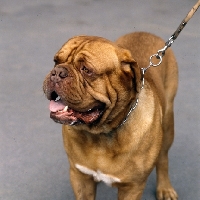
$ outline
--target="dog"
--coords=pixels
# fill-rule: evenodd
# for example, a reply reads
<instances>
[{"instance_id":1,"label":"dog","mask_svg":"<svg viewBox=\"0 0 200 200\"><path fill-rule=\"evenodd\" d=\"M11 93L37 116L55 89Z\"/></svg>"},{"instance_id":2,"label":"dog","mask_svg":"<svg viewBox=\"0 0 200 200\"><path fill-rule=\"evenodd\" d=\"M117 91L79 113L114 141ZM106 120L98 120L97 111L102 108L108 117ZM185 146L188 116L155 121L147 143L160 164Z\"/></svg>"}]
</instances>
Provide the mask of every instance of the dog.
<instances>
[{"instance_id":1,"label":"dog","mask_svg":"<svg viewBox=\"0 0 200 200\"><path fill-rule=\"evenodd\" d=\"M167 50L160 66L149 68L144 75L141 70L149 65L149 57L154 54L165 45L164 41L160 38L152 34L144 32L135 32L123 36L113 42L103 38L95 36L77 36L68 40L54 56L55 66L46 77L43 84L43 90L48 100L50 100L50 116L55 122L63 124L62 129L64 145L70 164L70 179L76 199L79 200L95 200L97 182L102 181L111 186L118 187L118 200L137 200L141 198L147 179L152 170L156 167L157 179L157 187L156 191L157 199L162 200L177 200L178 196L170 182L168 174L168 151L174 139L174 123L173 104L177 89L178 81L178 69L175 57L171 49Z\"/></svg>"}]
</instances>

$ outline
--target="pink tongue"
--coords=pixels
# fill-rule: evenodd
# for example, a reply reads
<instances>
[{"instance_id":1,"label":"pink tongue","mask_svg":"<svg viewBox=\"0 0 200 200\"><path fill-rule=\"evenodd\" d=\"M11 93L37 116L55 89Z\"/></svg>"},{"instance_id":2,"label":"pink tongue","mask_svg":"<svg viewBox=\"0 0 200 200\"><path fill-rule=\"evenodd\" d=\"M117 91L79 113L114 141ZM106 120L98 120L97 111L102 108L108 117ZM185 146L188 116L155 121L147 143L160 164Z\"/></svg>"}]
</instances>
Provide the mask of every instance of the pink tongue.
<instances>
[{"instance_id":1,"label":"pink tongue","mask_svg":"<svg viewBox=\"0 0 200 200\"><path fill-rule=\"evenodd\" d=\"M60 100L56 102L52 100L50 102L49 108L51 112L56 112L60 110L62 110L67 106L63 104Z\"/></svg>"}]
</instances>

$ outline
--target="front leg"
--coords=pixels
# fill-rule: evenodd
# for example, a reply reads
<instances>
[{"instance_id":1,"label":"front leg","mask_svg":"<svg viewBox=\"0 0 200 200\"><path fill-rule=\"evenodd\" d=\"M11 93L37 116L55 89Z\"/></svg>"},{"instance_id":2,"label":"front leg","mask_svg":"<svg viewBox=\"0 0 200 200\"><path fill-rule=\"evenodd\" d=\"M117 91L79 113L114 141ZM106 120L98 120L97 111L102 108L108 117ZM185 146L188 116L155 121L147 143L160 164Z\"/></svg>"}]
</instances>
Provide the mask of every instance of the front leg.
<instances>
[{"instance_id":1,"label":"front leg","mask_svg":"<svg viewBox=\"0 0 200 200\"><path fill-rule=\"evenodd\" d=\"M141 200L142 194L145 186L145 182L141 184L136 183L132 183L118 186L118 200Z\"/></svg>"},{"instance_id":2,"label":"front leg","mask_svg":"<svg viewBox=\"0 0 200 200\"><path fill-rule=\"evenodd\" d=\"M96 183L93 178L92 176L81 173L81 172L74 168L71 168L70 171L70 178L73 189L76 199L77 200L94 200L96 195Z\"/></svg>"}]
</instances>

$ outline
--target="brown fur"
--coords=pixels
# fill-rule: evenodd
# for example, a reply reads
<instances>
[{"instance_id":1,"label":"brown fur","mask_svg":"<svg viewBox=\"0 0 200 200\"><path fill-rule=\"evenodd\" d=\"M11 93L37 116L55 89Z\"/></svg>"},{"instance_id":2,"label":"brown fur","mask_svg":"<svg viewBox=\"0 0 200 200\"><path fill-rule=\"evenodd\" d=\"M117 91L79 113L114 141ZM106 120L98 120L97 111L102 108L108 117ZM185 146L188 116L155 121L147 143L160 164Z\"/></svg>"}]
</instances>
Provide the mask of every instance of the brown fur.
<instances>
[{"instance_id":1,"label":"brown fur","mask_svg":"<svg viewBox=\"0 0 200 200\"><path fill-rule=\"evenodd\" d=\"M144 88L141 90L141 73L140 69L149 66L149 57L155 53L164 46L163 40L158 37L148 33L132 33L121 37L114 43L100 37L81 36L75 37L69 40L58 52L55 56L55 68L61 65L68 70L68 77L59 81L56 86L52 84L51 77L51 73L47 76L44 82L44 92L50 100L50 94L54 89L60 95L63 101L73 109L83 112L87 110L91 107L103 102L105 105L105 110L99 121L94 124L82 124L73 126L63 125L63 134L64 144L70 163L70 177L72 186L77 200L92 200L95 198L96 184L92 176L83 173L75 166L78 164L94 171L100 170L103 174L107 174L120 179L120 182L115 182L111 185L118 187L118 200L136 200L141 199L142 193L148 176L155 166L157 171L157 199L162 200L166 199L173 200L177 200L177 195L170 183L168 175L168 151L173 141L174 135L173 102L177 88L177 66L175 58L171 49L168 49L161 65L155 68L151 67L145 74ZM120 126L138 96L139 102L137 106L128 117L126 122ZM80 73L80 66L85 65L93 72L88 77Z\"/></svg>"}]
</instances>

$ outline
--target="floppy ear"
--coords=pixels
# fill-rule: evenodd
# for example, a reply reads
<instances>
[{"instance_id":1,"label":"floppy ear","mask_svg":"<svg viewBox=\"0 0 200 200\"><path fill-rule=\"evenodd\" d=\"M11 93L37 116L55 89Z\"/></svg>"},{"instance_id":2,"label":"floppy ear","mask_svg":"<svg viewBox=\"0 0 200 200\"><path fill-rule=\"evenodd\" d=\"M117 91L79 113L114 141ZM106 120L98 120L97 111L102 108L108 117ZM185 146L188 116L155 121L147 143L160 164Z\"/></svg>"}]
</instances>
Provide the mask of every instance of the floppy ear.
<instances>
[{"instance_id":1,"label":"floppy ear","mask_svg":"<svg viewBox=\"0 0 200 200\"><path fill-rule=\"evenodd\" d=\"M125 73L129 73L132 77L134 87L135 85L135 90L139 93L141 89L141 82L142 76L140 66L139 68L138 64L133 58L130 52L131 51L129 51L125 49L123 49L121 53L121 63L122 69Z\"/></svg>"}]
</instances>

